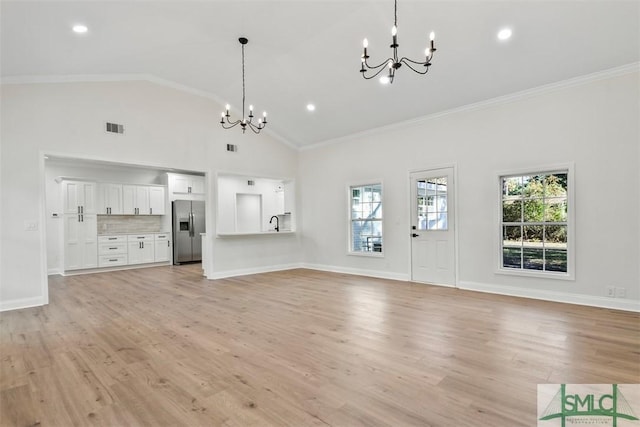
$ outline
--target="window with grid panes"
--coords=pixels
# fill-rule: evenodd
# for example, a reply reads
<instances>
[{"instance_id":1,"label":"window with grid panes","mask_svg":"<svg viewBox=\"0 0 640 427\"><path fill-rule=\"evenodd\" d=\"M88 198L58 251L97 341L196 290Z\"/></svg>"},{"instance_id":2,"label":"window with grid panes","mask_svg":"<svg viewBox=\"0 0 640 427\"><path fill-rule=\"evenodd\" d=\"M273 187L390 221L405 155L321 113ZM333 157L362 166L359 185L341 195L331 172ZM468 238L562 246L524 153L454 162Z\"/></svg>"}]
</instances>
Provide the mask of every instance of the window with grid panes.
<instances>
[{"instance_id":1,"label":"window with grid panes","mask_svg":"<svg viewBox=\"0 0 640 427\"><path fill-rule=\"evenodd\" d=\"M538 173L500 177L501 189L501 268L505 270L547 272L559 274L568 272L568 235L569 207L568 186L572 184L568 182L568 170Z\"/></svg>"},{"instance_id":2,"label":"window with grid panes","mask_svg":"<svg viewBox=\"0 0 640 427\"><path fill-rule=\"evenodd\" d=\"M355 253L361 253L380 254L383 250L383 229L382 220L383 216L382 205L382 184L355 185L350 187L350 252Z\"/></svg>"}]
</instances>

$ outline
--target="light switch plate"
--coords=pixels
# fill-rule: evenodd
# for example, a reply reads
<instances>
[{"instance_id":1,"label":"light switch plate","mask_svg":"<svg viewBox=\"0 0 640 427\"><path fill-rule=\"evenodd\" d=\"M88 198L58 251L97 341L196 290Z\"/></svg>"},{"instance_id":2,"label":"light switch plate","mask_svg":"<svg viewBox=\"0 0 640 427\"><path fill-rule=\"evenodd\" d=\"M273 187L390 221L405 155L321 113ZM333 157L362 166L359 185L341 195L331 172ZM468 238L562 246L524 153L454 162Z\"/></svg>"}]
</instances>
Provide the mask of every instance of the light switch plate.
<instances>
[{"instance_id":1,"label":"light switch plate","mask_svg":"<svg viewBox=\"0 0 640 427\"><path fill-rule=\"evenodd\" d=\"M27 231L38 231L38 222L36 221L24 221L24 230Z\"/></svg>"}]
</instances>

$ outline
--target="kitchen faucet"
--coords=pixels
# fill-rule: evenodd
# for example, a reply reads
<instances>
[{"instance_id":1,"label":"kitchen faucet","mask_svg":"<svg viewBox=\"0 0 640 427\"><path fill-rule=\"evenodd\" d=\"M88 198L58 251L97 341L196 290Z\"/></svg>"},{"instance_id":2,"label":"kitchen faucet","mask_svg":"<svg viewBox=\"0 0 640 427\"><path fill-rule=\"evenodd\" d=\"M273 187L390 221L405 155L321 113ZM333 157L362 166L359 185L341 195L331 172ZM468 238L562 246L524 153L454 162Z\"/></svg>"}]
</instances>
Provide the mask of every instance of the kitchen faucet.
<instances>
[{"instance_id":1,"label":"kitchen faucet","mask_svg":"<svg viewBox=\"0 0 640 427\"><path fill-rule=\"evenodd\" d=\"M270 225L275 217L276 220L275 231L278 232L279 232L279 220L278 216L274 215L275 216L272 216L269 222Z\"/></svg>"}]
</instances>

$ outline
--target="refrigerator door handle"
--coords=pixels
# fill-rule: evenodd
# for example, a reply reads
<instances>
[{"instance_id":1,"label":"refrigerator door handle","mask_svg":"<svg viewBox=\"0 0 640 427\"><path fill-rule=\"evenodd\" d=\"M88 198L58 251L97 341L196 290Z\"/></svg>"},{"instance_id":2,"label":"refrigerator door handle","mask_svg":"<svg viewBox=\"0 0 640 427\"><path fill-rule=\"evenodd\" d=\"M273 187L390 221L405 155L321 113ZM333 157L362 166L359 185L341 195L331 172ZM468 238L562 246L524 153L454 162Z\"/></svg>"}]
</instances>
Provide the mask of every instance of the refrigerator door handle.
<instances>
[{"instance_id":1,"label":"refrigerator door handle","mask_svg":"<svg viewBox=\"0 0 640 427\"><path fill-rule=\"evenodd\" d=\"M189 236L193 237L195 235L194 232L194 215L195 214L191 213L189 215Z\"/></svg>"}]
</instances>

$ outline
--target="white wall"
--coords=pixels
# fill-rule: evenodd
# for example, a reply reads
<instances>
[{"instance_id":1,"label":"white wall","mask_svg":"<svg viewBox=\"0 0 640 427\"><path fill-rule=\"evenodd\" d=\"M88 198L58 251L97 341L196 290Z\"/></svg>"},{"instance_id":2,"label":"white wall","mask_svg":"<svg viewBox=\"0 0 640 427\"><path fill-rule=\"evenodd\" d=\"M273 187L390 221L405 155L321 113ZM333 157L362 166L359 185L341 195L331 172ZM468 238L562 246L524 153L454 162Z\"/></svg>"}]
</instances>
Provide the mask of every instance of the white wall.
<instances>
[{"instance_id":1,"label":"white wall","mask_svg":"<svg viewBox=\"0 0 640 427\"><path fill-rule=\"evenodd\" d=\"M1 135L2 153L0 175L2 202L0 281L0 309L42 304L47 301L45 214L45 180L43 155L47 153L65 156L206 172L209 180L206 188L213 189L212 177L221 170L257 175L297 177L297 152L264 133L260 135L242 134L239 129L223 130L218 123L221 106L206 98L145 82L111 82L107 83L69 83L1 85ZM211 253L215 260L210 266L214 275L228 270L241 271L300 261L300 245L297 236L226 241L212 238L215 233L215 215L211 203L215 198L210 190L208 195L207 226ZM106 121L125 124L125 135L107 134L104 130ZM38 222L39 231L24 231L24 221ZM226 152L226 143L238 144L238 153Z\"/></svg>"},{"instance_id":2,"label":"white wall","mask_svg":"<svg viewBox=\"0 0 640 427\"><path fill-rule=\"evenodd\" d=\"M458 175L459 286L471 288L607 306L610 300L603 297L608 285L627 288L627 300L636 310L640 301L640 223L639 76L637 70L629 73L413 123L353 136L338 144L321 146L298 153L264 134L258 136L220 129L217 120L221 107L207 99L145 82L3 85L1 98L0 219L0 309L46 303L45 171L44 153L203 172L207 174L209 278L297 265L302 262L311 266L405 279L409 278L409 171L456 163ZM527 168L567 162L575 162L576 230L576 281L563 281L496 275L496 171ZM215 176L221 173L296 178L296 234L215 238ZM383 259L347 256L347 184L372 180L383 179L385 211L385 251ZM107 135L103 129L106 120L125 124L125 136ZM24 221L39 223L39 231L24 231ZM239 144L238 153L226 153L226 143ZM605 194L610 204L601 203Z\"/></svg>"},{"instance_id":3,"label":"white wall","mask_svg":"<svg viewBox=\"0 0 640 427\"><path fill-rule=\"evenodd\" d=\"M458 178L459 286L468 288L600 305L623 304L628 301L611 301L604 298L607 286L625 287L630 306L640 309L640 281L638 267L640 233L639 222L639 76L637 70L626 74L541 93L391 128L353 136L340 142L301 151L299 164L306 263L322 268L406 279L410 277L409 206L409 171L456 163ZM575 281L516 277L496 274L497 254L497 203L496 172L505 170L535 167L575 161L576 263ZM347 255L347 200L344 192L348 183L368 181L382 179L384 186L384 258L367 258Z\"/></svg>"}]
</instances>

